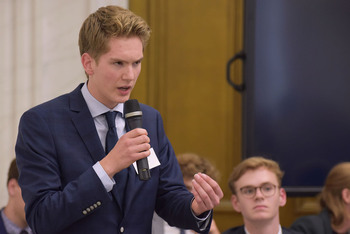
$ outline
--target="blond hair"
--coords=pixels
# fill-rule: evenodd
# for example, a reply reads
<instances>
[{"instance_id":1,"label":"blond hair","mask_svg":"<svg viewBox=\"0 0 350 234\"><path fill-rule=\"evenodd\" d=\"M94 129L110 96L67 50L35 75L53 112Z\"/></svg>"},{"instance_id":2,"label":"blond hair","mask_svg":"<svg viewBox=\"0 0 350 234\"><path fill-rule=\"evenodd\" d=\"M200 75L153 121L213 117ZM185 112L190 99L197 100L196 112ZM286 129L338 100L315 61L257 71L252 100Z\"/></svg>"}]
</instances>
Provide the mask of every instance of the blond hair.
<instances>
[{"instance_id":1,"label":"blond hair","mask_svg":"<svg viewBox=\"0 0 350 234\"><path fill-rule=\"evenodd\" d=\"M282 179L284 174L281 170L278 163L272 160L261 157L255 156L257 157L250 157L244 160L235 167L232 172L229 178L229 187L232 193L232 194L236 194L235 182L249 170L255 170L259 168L263 167L274 173L277 177L278 185L281 186Z\"/></svg>"},{"instance_id":2,"label":"blond hair","mask_svg":"<svg viewBox=\"0 0 350 234\"><path fill-rule=\"evenodd\" d=\"M108 43L111 38L124 37L131 37L135 36L139 37L142 42L144 49L149 41L151 31L149 26L141 17L136 15L131 11L118 6L107 6L99 8L95 13L90 14L81 27L79 35L79 44L80 54L89 53L91 57L95 59L97 63L101 55L109 51Z\"/></svg>"},{"instance_id":3,"label":"blond hair","mask_svg":"<svg viewBox=\"0 0 350 234\"><path fill-rule=\"evenodd\" d=\"M344 220L345 216L344 211L344 202L342 196L342 191L346 188L350 189L350 162L345 162L338 164L331 169L326 179L323 189L322 188L320 203L323 208L327 208L332 214L332 223L335 227L341 225Z\"/></svg>"}]
</instances>

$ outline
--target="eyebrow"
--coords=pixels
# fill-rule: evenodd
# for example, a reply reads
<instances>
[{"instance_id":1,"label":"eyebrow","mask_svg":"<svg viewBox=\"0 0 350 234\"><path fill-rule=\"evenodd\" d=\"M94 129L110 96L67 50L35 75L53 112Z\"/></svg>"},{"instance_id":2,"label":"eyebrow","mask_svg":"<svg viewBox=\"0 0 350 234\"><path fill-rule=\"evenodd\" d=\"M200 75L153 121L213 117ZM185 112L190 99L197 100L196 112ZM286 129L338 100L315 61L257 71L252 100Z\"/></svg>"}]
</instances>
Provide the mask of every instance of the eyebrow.
<instances>
[{"instance_id":1,"label":"eyebrow","mask_svg":"<svg viewBox=\"0 0 350 234\"><path fill-rule=\"evenodd\" d=\"M251 185L246 185L241 187L241 188L248 187L259 187L266 184L269 184L276 185L272 182L267 181L265 182L264 182L257 186Z\"/></svg>"},{"instance_id":2,"label":"eyebrow","mask_svg":"<svg viewBox=\"0 0 350 234\"><path fill-rule=\"evenodd\" d=\"M125 62L127 63L130 62L123 59L115 58L111 58L110 61L115 62ZM133 61L134 62L142 61L144 57L142 55L142 57Z\"/></svg>"}]
</instances>

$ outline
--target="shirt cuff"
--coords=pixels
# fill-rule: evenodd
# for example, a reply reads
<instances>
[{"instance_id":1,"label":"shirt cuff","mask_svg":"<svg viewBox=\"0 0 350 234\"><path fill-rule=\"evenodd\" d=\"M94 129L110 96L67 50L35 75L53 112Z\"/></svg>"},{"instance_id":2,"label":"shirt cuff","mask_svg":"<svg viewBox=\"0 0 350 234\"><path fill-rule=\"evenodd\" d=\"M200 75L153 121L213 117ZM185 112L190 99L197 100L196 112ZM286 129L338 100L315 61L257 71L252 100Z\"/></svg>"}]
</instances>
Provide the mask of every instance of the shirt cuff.
<instances>
[{"instance_id":1,"label":"shirt cuff","mask_svg":"<svg viewBox=\"0 0 350 234\"><path fill-rule=\"evenodd\" d=\"M110 192L112 190L115 183L115 180L113 178L111 179L100 164L98 161L94 166L93 164L93 168L95 172L101 181L105 188L107 192Z\"/></svg>"},{"instance_id":2,"label":"shirt cuff","mask_svg":"<svg viewBox=\"0 0 350 234\"><path fill-rule=\"evenodd\" d=\"M199 216L196 216L191 208L192 215L196 218L198 227L200 231L204 231L208 226L210 222L211 218L210 218L212 214L212 210L207 211L203 213ZM191 205L193 201L195 199L193 198L191 203Z\"/></svg>"}]
</instances>

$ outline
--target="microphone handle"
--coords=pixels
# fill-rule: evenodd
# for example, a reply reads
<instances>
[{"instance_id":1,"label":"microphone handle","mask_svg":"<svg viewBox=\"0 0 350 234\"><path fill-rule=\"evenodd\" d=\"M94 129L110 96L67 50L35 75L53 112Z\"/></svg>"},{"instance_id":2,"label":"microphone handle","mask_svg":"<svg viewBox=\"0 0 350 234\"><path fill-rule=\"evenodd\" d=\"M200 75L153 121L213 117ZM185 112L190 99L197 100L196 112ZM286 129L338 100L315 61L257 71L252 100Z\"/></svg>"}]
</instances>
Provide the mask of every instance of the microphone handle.
<instances>
[{"instance_id":1,"label":"microphone handle","mask_svg":"<svg viewBox=\"0 0 350 234\"><path fill-rule=\"evenodd\" d=\"M147 158L144 158L136 161L139 174L139 179L145 181L150 179L151 177L149 169L148 161Z\"/></svg>"},{"instance_id":2,"label":"microphone handle","mask_svg":"<svg viewBox=\"0 0 350 234\"><path fill-rule=\"evenodd\" d=\"M136 162L138 170L139 175L139 179L145 181L150 179L151 177L149 169L149 166L147 158L142 158L144 159L137 160ZM128 124L130 129L141 128L142 128L142 117L140 116L135 116L131 118L127 118Z\"/></svg>"}]
</instances>

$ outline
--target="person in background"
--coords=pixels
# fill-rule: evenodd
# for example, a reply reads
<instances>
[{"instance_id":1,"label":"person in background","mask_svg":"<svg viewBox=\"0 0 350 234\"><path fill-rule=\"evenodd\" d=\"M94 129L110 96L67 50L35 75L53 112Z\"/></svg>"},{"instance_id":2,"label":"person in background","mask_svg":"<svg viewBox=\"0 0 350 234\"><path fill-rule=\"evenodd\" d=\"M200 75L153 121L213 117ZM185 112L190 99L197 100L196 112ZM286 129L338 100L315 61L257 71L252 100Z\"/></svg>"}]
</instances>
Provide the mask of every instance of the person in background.
<instances>
[{"instance_id":1,"label":"person in background","mask_svg":"<svg viewBox=\"0 0 350 234\"><path fill-rule=\"evenodd\" d=\"M231 203L235 211L242 213L244 225L231 228L225 231L224 234L288 234L297 233L280 226L279 208L285 205L287 199L285 190L281 186L283 174L277 162L261 157L249 157L237 165L233 170L229 178L229 187L232 193L231 199Z\"/></svg>"},{"instance_id":2,"label":"person in background","mask_svg":"<svg viewBox=\"0 0 350 234\"><path fill-rule=\"evenodd\" d=\"M87 81L77 86L75 90L34 107L25 112L20 119L15 150L18 167L20 172L19 181L26 206L26 217L29 225L36 234L131 233L150 234L154 210L168 222L183 228L193 229L201 233L209 231L213 208L219 204L224 193L215 181L205 174L197 174L193 181L193 194L184 187L181 171L173 149L165 133L162 118L159 112L150 106L140 104L142 116L142 128L130 129L124 114L124 102L128 101L141 71L141 64L144 58L143 54L151 33L150 27L143 19L129 10L116 6L105 6L89 15L82 25L79 35L79 46L82 66L87 77ZM134 166L138 160L146 158L149 163L150 179L141 181Z\"/></svg>"},{"instance_id":3,"label":"person in background","mask_svg":"<svg viewBox=\"0 0 350 234\"><path fill-rule=\"evenodd\" d=\"M320 203L322 210L318 215L310 215L298 218L291 226L291 229L296 230L302 233L309 234L346 234L350 233L350 162L344 162L336 165L331 169L326 179L324 186L320 195Z\"/></svg>"},{"instance_id":4,"label":"person in background","mask_svg":"<svg viewBox=\"0 0 350 234\"><path fill-rule=\"evenodd\" d=\"M213 179L218 181L219 177L219 173L216 169L210 162L210 161L194 153L186 153L177 155L178 162L180 166L184 181L185 185L190 192L193 188L192 185L192 181L194 178L195 174L199 173L203 173L209 176ZM192 230L185 230L175 227L171 226L165 221L161 218L155 213L152 222L152 234L189 234L196 233ZM210 229L209 234L220 234L220 232L213 218Z\"/></svg>"},{"instance_id":5,"label":"person in background","mask_svg":"<svg viewBox=\"0 0 350 234\"><path fill-rule=\"evenodd\" d=\"M8 172L7 185L8 194L9 198L6 206L1 209L0 228L0 234L33 234L27 223L25 216L25 210L24 208L25 204L22 198L20 185L19 187L18 182L18 178L19 174L15 158L13 159L10 164Z\"/></svg>"}]
</instances>

